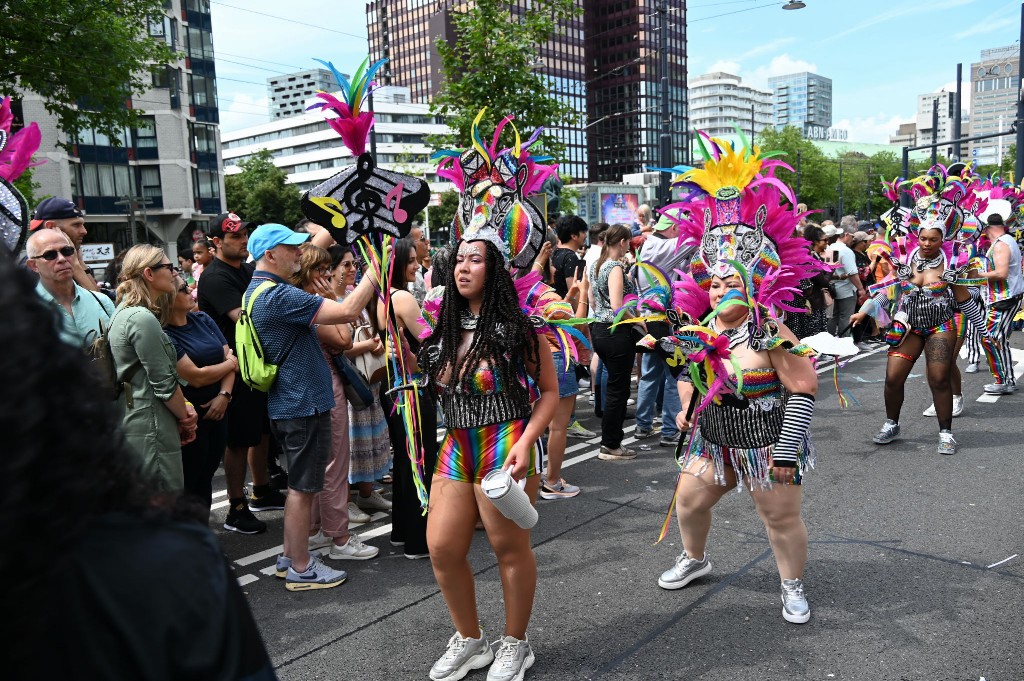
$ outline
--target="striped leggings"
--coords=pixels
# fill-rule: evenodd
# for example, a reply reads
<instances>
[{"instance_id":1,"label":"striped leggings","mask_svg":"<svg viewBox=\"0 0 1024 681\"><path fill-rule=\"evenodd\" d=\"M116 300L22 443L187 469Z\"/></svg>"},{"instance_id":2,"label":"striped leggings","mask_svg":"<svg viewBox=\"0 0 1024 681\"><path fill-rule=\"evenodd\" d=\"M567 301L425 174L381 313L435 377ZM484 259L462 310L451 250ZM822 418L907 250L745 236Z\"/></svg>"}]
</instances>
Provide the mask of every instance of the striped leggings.
<instances>
[{"instance_id":1,"label":"striped leggings","mask_svg":"<svg viewBox=\"0 0 1024 681\"><path fill-rule=\"evenodd\" d=\"M997 383L1015 385L1015 377L1010 347L1008 342L1013 330L1013 319L1021 308L1021 300L1019 299L1010 309L1001 311L989 305L987 311L987 324L992 336L991 340L983 337L980 340L990 370Z\"/></svg>"}]
</instances>

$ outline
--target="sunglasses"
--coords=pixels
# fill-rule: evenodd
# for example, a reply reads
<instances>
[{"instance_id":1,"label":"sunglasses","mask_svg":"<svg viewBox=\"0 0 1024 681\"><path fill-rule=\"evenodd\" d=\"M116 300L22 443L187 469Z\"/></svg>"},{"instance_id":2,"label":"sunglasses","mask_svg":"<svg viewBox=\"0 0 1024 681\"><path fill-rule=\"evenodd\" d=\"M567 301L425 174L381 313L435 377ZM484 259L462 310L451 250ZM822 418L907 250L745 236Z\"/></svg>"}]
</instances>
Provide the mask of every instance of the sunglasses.
<instances>
[{"instance_id":1,"label":"sunglasses","mask_svg":"<svg viewBox=\"0 0 1024 681\"><path fill-rule=\"evenodd\" d=\"M31 259L43 259L49 261L55 261L60 254L66 258L71 258L76 252L75 248L71 246L66 246L59 249L46 251L40 255L34 257Z\"/></svg>"},{"instance_id":2,"label":"sunglasses","mask_svg":"<svg viewBox=\"0 0 1024 681\"><path fill-rule=\"evenodd\" d=\"M163 263L149 267L153 271L165 268L169 269L173 273L181 273L182 270L178 267L170 263Z\"/></svg>"}]
</instances>

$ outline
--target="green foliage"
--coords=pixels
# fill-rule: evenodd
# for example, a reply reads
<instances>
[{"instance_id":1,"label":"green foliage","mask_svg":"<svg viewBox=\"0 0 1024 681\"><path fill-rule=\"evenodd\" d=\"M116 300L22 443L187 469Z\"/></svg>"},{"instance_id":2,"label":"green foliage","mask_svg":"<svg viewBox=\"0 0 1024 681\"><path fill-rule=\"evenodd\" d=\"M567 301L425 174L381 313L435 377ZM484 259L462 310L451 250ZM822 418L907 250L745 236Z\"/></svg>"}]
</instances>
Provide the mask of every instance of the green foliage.
<instances>
[{"instance_id":1,"label":"green foliage","mask_svg":"<svg viewBox=\"0 0 1024 681\"><path fill-rule=\"evenodd\" d=\"M225 177L225 191L228 210L235 212L245 220L260 223L279 223L290 227L303 218L300 208L300 193L297 187L286 183L286 173L272 163L272 154L269 150L263 149L239 164L242 173Z\"/></svg>"},{"instance_id":2,"label":"green foliage","mask_svg":"<svg viewBox=\"0 0 1024 681\"><path fill-rule=\"evenodd\" d=\"M431 234L431 241L435 243L448 243L450 239L450 228L458 208L460 197L457 191L451 190L439 194L440 205L428 207L429 221L429 227Z\"/></svg>"},{"instance_id":3,"label":"green foliage","mask_svg":"<svg viewBox=\"0 0 1024 681\"><path fill-rule=\"evenodd\" d=\"M562 215L577 215L579 196L579 191L570 185L574 179L567 175L560 175L564 185L561 190L560 199L560 207Z\"/></svg>"},{"instance_id":4,"label":"green foliage","mask_svg":"<svg viewBox=\"0 0 1024 681\"><path fill-rule=\"evenodd\" d=\"M497 0L477 0L462 11L453 12L452 19L457 38L455 45L449 45L442 37L437 40L443 78L441 88L431 104L431 113L444 116L454 133L450 136L432 136L428 141L435 148L470 147L472 123L479 111L486 107L487 111L479 126L485 136L507 115L513 115L515 125L524 135L541 126L572 125L579 121L579 111L553 97L547 76L530 66L537 59L540 47L556 32L560 21L572 18L580 12L576 0L536 0L529 11L517 18L510 13L510 3ZM559 158L566 146L551 135L543 135L533 150ZM500 140L507 148L514 144L513 131L509 125Z\"/></svg>"},{"instance_id":5,"label":"green foliage","mask_svg":"<svg viewBox=\"0 0 1024 681\"><path fill-rule=\"evenodd\" d=\"M141 111L126 108L126 100L133 94L140 94L151 87L150 65L169 63L175 55L166 43L148 36L149 21L163 22L162 0L120 0L116 2L98 2L94 0L11 0L4 3L3 27L0 36L0 95L19 96L18 89L33 91L43 97L46 109L57 117L59 127L72 139L83 129L94 128L116 139L126 127L136 127Z\"/></svg>"},{"instance_id":6,"label":"green foliage","mask_svg":"<svg viewBox=\"0 0 1024 681\"><path fill-rule=\"evenodd\" d=\"M41 185L32 179L34 171L34 168L27 168L22 175L12 183L25 199L30 211L42 200L48 197L44 196L36 197L35 192L41 189Z\"/></svg>"}]
</instances>

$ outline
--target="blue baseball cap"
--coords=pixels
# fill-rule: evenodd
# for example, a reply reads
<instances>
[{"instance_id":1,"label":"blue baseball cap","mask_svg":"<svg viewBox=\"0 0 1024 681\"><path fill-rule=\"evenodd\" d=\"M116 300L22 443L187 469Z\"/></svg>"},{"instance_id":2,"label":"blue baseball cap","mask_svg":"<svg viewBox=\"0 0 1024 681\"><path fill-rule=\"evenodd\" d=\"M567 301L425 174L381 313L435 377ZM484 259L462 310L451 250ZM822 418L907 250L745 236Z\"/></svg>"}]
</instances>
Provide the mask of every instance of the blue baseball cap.
<instances>
[{"instance_id":1,"label":"blue baseball cap","mask_svg":"<svg viewBox=\"0 0 1024 681\"><path fill-rule=\"evenodd\" d=\"M288 245L299 245L307 241L311 236L307 233L299 233L281 224L273 223L267 223L256 228L249 237L248 250L254 260L262 258L266 251L283 244Z\"/></svg>"}]
</instances>

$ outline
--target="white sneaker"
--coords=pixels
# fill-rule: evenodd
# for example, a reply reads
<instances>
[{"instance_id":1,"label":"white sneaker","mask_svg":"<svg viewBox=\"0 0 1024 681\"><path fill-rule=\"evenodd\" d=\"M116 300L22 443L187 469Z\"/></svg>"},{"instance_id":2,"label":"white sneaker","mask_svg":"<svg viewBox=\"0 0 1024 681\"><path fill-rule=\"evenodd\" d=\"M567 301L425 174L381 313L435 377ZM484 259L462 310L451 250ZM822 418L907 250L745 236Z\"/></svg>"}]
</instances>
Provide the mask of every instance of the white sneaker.
<instances>
[{"instance_id":1,"label":"white sneaker","mask_svg":"<svg viewBox=\"0 0 1024 681\"><path fill-rule=\"evenodd\" d=\"M349 519L350 523L361 524L369 522L371 520L371 516L363 511L353 502L349 502L348 505Z\"/></svg>"},{"instance_id":2,"label":"white sneaker","mask_svg":"<svg viewBox=\"0 0 1024 681\"><path fill-rule=\"evenodd\" d=\"M332 542L328 557L332 559L367 560L376 557L379 553L379 549L376 547L365 545L357 535L351 534L346 544L339 546Z\"/></svg>"},{"instance_id":3,"label":"white sneaker","mask_svg":"<svg viewBox=\"0 0 1024 681\"><path fill-rule=\"evenodd\" d=\"M978 363L969 363L965 369L965 373L978 373Z\"/></svg>"},{"instance_id":4,"label":"white sneaker","mask_svg":"<svg viewBox=\"0 0 1024 681\"><path fill-rule=\"evenodd\" d=\"M589 380L585 378L581 379L578 383L578 387L581 389L587 389L589 388L591 384Z\"/></svg>"},{"instance_id":5,"label":"white sneaker","mask_svg":"<svg viewBox=\"0 0 1024 681\"><path fill-rule=\"evenodd\" d=\"M964 399L963 395L953 395L953 403L952 416L956 417L960 416L963 412L964 408Z\"/></svg>"},{"instance_id":6,"label":"white sneaker","mask_svg":"<svg viewBox=\"0 0 1024 681\"><path fill-rule=\"evenodd\" d=\"M363 510L378 510L387 511L392 509L392 502L383 498L378 491L374 490L370 495L365 497L357 494L355 498L355 502L358 507Z\"/></svg>"},{"instance_id":7,"label":"white sneaker","mask_svg":"<svg viewBox=\"0 0 1024 681\"><path fill-rule=\"evenodd\" d=\"M635 406L636 402L636 400L632 398L628 398L626 402L627 406Z\"/></svg>"},{"instance_id":8,"label":"white sneaker","mask_svg":"<svg viewBox=\"0 0 1024 681\"><path fill-rule=\"evenodd\" d=\"M314 535L309 537L308 542L308 548L310 552L323 548L327 548L333 544L333 538L324 535L322 530L320 530Z\"/></svg>"}]
</instances>

